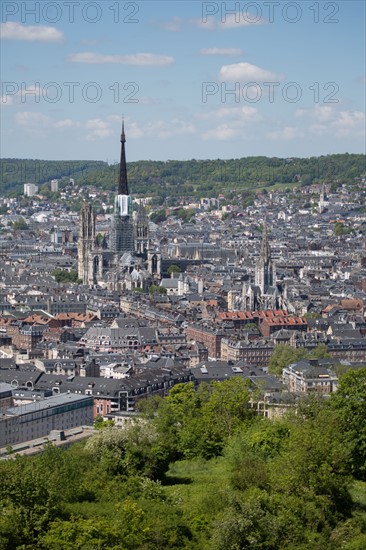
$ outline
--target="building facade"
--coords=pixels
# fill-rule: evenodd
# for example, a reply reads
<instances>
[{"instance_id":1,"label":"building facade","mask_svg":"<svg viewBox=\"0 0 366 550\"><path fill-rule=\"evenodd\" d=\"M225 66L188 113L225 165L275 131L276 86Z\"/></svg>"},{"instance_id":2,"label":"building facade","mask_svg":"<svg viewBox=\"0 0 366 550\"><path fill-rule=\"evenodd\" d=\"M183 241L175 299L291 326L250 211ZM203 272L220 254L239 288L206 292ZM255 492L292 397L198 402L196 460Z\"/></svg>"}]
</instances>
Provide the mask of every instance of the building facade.
<instances>
[{"instance_id":1,"label":"building facade","mask_svg":"<svg viewBox=\"0 0 366 550\"><path fill-rule=\"evenodd\" d=\"M0 418L0 447L4 447L8 445L15 445L38 438L47 437L52 430L65 430L80 426L93 425L93 407L94 401L92 396L68 394L60 394L35 402L15 407L11 407L6 410Z\"/></svg>"}]
</instances>

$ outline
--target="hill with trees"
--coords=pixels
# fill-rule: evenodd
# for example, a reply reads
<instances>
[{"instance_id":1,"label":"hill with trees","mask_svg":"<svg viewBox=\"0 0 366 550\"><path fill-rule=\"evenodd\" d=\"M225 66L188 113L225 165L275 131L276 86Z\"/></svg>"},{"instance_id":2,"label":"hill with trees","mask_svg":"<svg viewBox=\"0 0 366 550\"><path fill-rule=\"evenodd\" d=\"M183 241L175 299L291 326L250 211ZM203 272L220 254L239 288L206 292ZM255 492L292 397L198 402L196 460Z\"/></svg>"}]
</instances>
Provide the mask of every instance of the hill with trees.
<instances>
[{"instance_id":1,"label":"hill with trees","mask_svg":"<svg viewBox=\"0 0 366 550\"><path fill-rule=\"evenodd\" d=\"M0 160L0 195L18 195L23 193L23 187L24 183L34 183L38 185L42 185L47 183L54 179L64 179L68 182L70 179L83 178L90 170L94 173L103 169L108 169L108 163L100 161L47 161L36 159L23 159L5 158Z\"/></svg>"},{"instance_id":2,"label":"hill with trees","mask_svg":"<svg viewBox=\"0 0 366 550\"><path fill-rule=\"evenodd\" d=\"M167 197L190 196L198 198L207 196L216 197L223 193L226 198L230 198L230 194L280 186L288 187L323 182L331 183L335 186L345 183L352 183L366 173L365 156L360 154L346 154L340 154L307 158L247 157L225 160L195 160L181 161L169 160L165 162L146 160L128 163L128 175L131 192L136 195L152 196L162 203ZM9 159L1 159L0 164L1 175L0 188L1 194L22 192L22 184L29 182L43 184L52 179L73 178L78 185L93 185L105 190L115 190L118 177L118 164L110 165L101 161L52 161Z\"/></svg>"},{"instance_id":3,"label":"hill with trees","mask_svg":"<svg viewBox=\"0 0 366 550\"><path fill-rule=\"evenodd\" d=\"M366 547L366 407L366 368L342 375L338 391L327 400L315 395L298 403L297 411L273 420L256 416L250 404L255 392L248 381L238 378L201 385L196 392L193 383L176 385L166 398L154 397L142 404L143 420L123 429L98 421L94 435L84 443L77 443L67 450L48 444L42 453L34 457L19 457L0 462L0 547L4 550L85 550L89 549L142 550L180 549L191 550L232 550L249 548L253 550L359 550Z\"/></svg>"}]
</instances>

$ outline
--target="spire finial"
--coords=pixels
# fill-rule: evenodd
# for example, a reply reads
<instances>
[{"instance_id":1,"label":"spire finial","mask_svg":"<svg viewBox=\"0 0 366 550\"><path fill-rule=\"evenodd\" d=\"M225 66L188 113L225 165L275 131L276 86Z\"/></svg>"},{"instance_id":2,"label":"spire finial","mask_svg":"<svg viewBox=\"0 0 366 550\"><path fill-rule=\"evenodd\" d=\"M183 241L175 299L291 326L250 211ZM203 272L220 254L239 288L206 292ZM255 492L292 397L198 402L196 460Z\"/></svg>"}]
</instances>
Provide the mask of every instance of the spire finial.
<instances>
[{"instance_id":1,"label":"spire finial","mask_svg":"<svg viewBox=\"0 0 366 550\"><path fill-rule=\"evenodd\" d=\"M126 141L124 127L124 117L122 114L122 122L121 139L121 143L127 142Z\"/></svg>"}]
</instances>

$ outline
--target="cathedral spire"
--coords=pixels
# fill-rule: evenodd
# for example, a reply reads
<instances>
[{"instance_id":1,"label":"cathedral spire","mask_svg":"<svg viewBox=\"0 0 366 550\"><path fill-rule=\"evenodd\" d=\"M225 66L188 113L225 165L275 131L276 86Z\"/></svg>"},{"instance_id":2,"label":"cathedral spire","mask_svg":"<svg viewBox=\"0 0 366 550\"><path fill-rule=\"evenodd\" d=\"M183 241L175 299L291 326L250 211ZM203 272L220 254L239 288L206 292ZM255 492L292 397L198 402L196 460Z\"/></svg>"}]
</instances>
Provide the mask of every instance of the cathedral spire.
<instances>
[{"instance_id":1,"label":"cathedral spire","mask_svg":"<svg viewBox=\"0 0 366 550\"><path fill-rule=\"evenodd\" d=\"M129 194L128 190L127 173L126 161L125 148L125 143L126 141L124 129L124 120L122 120L122 128L120 142L121 140L121 148L120 165L119 176L118 191L118 195L127 195Z\"/></svg>"}]
</instances>

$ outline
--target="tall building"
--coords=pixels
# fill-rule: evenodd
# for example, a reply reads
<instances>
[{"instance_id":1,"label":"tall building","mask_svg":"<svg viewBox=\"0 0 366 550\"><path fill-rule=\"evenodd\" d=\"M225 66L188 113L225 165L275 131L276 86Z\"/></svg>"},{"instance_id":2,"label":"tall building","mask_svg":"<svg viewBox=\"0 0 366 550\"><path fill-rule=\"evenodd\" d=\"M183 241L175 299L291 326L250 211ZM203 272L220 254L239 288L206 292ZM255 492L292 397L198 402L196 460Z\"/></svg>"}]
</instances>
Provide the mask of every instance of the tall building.
<instances>
[{"instance_id":1,"label":"tall building","mask_svg":"<svg viewBox=\"0 0 366 550\"><path fill-rule=\"evenodd\" d=\"M326 210L326 204L328 204L326 201L326 197L324 184L322 184L320 192L318 207L318 210L320 214L324 213Z\"/></svg>"},{"instance_id":2,"label":"tall building","mask_svg":"<svg viewBox=\"0 0 366 550\"><path fill-rule=\"evenodd\" d=\"M147 252L149 248L149 222L145 207L141 201L138 208L135 224L135 250L138 255L142 255L146 256Z\"/></svg>"},{"instance_id":3,"label":"tall building","mask_svg":"<svg viewBox=\"0 0 366 550\"><path fill-rule=\"evenodd\" d=\"M95 243L95 215L90 204L86 202L82 207L80 212L79 227L78 250L78 276L84 285L93 285L96 281L96 270Z\"/></svg>"},{"instance_id":4,"label":"tall building","mask_svg":"<svg viewBox=\"0 0 366 550\"><path fill-rule=\"evenodd\" d=\"M28 183L24 184L24 195L30 197L34 195L38 192L38 185L31 183Z\"/></svg>"},{"instance_id":5,"label":"tall building","mask_svg":"<svg viewBox=\"0 0 366 550\"><path fill-rule=\"evenodd\" d=\"M128 189L126 160L125 151L125 143L126 141L124 129L124 122L122 122L121 143L121 150L119 176L118 188L114 203L114 213L111 226L110 245L111 251L116 255L117 259L127 252L134 253L134 229L132 219L132 202Z\"/></svg>"},{"instance_id":6,"label":"tall building","mask_svg":"<svg viewBox=\"0 0 366 550\"><path fill-rule=\"evenodd\" d=\"M260 289L262 294L266 293L269 287L273 287L275 285L276 281L275 264L271 257L271 253L268 236L266 220L264 224L263 232L260 255L256 265L255 272L255 283Z\"/></svg>"},{"instance_id":7,"label":"tall building","mask_svg":"<svg viewBox=\"0 0 366 550\"><path fill-rule=\"evenodd\" d=\"M58 183L59 185L58 179L52 179L50 183L50 188L51 192L59 193L58 192L59 188Z\"/></svg>"}]
</instances>

